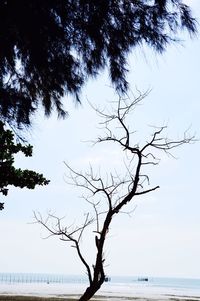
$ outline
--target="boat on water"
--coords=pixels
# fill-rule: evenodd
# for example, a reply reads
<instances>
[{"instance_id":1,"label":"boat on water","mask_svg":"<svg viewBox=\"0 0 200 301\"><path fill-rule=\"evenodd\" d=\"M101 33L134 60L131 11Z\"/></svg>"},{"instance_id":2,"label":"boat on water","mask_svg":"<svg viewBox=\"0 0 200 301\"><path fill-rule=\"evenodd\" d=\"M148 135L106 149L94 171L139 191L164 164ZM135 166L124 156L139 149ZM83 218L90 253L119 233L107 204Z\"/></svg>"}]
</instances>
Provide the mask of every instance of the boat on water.
<instances>
[{"instance_id":1,"label":"boat on water","mask_svg":"<svg viewBox=\"0 0 200 301\"><path fill-rule=\"evenodd\" d=\"M148 282L148 277L140 277L139 276L138 281Z\"/></svg>"},{"instance_id":2,"label":"boat on water","mask_svg":"<svg viewBox=\"0 0 200 301\"><path fill-rule=\"evenodd\" d=\"M111 281L111 277L106 276L105 278L105 282L110 282Z\"/></svg>"}]
</instances>

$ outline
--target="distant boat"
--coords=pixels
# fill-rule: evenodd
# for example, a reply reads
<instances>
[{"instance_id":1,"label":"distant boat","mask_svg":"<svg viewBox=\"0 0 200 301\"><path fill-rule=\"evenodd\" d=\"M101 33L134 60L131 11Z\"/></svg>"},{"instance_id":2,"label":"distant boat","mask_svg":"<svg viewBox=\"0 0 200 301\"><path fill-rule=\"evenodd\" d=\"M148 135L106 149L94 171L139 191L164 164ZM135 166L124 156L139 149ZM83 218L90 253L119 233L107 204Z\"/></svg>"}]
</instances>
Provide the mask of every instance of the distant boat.
<instances>
[{"instance_id":1,"label":"distant boat","mask_svg":"<svg viewBox=\"0 0 200 301\"><path fill-rule=\"evenodd\" d=\"M105 276L105 282L107 282L111 281L111 278L107 276Z\"/></svg>"},{"instance_id":2,"label":"distant boat","mask_svg":"<svg viewBox=\"0 0 200 301\"><path fill-rule=\"evenodd\" d=\"M139 276L138 281L148 282L148 277L140 277Z\"/></svg>"}]
</instances>

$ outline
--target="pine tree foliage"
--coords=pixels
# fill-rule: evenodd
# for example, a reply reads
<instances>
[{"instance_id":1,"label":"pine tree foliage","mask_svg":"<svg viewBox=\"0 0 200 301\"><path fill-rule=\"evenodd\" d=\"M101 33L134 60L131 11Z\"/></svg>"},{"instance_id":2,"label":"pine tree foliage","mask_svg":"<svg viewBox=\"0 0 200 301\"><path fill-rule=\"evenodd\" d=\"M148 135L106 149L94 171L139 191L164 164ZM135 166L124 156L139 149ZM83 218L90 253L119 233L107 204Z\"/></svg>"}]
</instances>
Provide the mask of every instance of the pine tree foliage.
<instances>
[{"instance_id":1,"label":"pine tree foliage","mask_svg":"<svg viewBox=\"0 0 200 301\"><path fill-rule=\"evenodd\" d=\"M75 0L17 0L2 0L0 4L0 43L1 47L0 56L0 118L15 126L30 125L32 117L42 103L46 116L50 115L53 110L57 111L59 117L67 115L63 108L61 98L67 94L72 94L79 102L80 89L89 77L94 77L104 68L108 69L111 81L118 92L125 92L129 86L126 80L127 66L127 54L137 46L146 44L157 51L162 52L170 42L174 41L179 30L184 28L192 34L196 32L196 21L191 15L190 8L180 0Z\"/></svg>"},{"instance_id":2,"label":"pine tree foliage","mask_svg":"<svg viewBox=\"0 0 200 301\"><path fill-rule=\"evenodd\" d=\"M32 145L27 145L25 146L20 143L14 143L14 135L11 130L6 130L2 122L0 122L0 191L5 197L8 193L8 186L11 185L22 188L34 189L36 185L47 185L49 182L43 175L31 170L25 169L24 171L20 168L16 168L13 166L14 162L14 155L21 151L27 157L32 156ZM0 210L4 209L4 203L0 203Z\"/></svg>"}]
</instances>

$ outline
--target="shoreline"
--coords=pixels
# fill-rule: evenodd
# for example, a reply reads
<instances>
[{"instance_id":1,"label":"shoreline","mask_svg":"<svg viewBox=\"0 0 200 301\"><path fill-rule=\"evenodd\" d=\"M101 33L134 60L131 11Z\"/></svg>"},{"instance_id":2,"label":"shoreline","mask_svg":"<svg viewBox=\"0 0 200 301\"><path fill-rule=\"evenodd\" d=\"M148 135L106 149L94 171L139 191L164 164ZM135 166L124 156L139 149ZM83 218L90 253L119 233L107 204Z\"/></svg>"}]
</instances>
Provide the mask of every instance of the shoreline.
<instances>
[{"instance_id":1,"label":"shoreline","mask_svg":"<svg viewBox=\"0 0 200 301\"><path fill-rule=\"evenodd\" d=\"M100 295L96 295L90 300L99 301L121 301L119 300L128 301L199 301L200 297L192 296L181 296L174 295L152 296L149 297L147 296L142 297L132 296L114 296ZM55 296L43 296L23 295L5 294L1 294L0 292L0 301L61 301L63 300L68 301L72 301L79 300L80 295L75 294L75 295L71 294Z\"/></svg>"},{"instance_id":2,"label":"shoreline","mask_svg":"<svg viewBox=\"0 0 200 301\"><path fill-rule=\"evenodd\" d=\"M177 301L200 301L200 288L196 290L183 289L177 289L162 287L148 287L148 285L135 286L126 284L127 285L117 285L106 283L101 288L91 300L100 301L121 301L119 300L128 301ZM12 283L0 283L0 301L58 301L62 300L71 301L78 300L87 287L87 284L83 284L78 283L74 284L66 284L30 283L18 283L14 284Z\"/></svg>"}]
</instances>

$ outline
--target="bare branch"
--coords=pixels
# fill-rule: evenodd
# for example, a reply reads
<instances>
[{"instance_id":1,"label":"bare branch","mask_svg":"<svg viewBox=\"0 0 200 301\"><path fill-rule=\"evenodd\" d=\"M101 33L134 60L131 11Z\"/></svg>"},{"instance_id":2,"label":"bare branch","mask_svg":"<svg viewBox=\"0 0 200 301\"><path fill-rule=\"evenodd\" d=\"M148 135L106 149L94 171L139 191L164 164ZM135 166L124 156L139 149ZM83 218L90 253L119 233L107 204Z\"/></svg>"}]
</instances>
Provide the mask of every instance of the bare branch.
<instances>
[{"instance_id":1,"label":"bare branch","mask_svg":"<svg viewBox=\"0 0 200 301\"><path fill-rule=\"evenodd\" d=\"M36 221L46 228L50 236L59 236L61 240L71 242L73 247L75 248L82 263L86 268L90 285L81 298L81 301L89 300L88 296L93 296L103 283L105 279L104 265L105 261L104 254L104 244L114 216L120 213L130 214L124 210L129 202L133 203L135 198L142 195L150 193L158 189L159 185L149 188L151 178L146 172L146 166L153 166L158 165L160 161L157 157L157 153L161 151L173 157L172 150L178 147L195 141L194 136L189 136L186 131L182 139L172 140L162 136L167 127L163 126L158 128L154 128L154 132L144 145L141 146L138 142L133 141L135 131L130 131L130 124L127 124L127 117L146 96L148 92L144 94L140 93L131 101L127 98L125 99L119 98L115 109L109 110L104 109L102 110L95 108L91 105L101 119L101 126L103 126L105 134L97 139L96 143L101 142L112 142L117 143L125 156L124 163L125 174L121 176L121 169L102 177L100 172L94 173L92 166L89 167L89 171L84 173L74 170L71 166L64 162L69 174L68 178L70 184L80 188L87 193L81 197L92 207L92 215L88 212L85 216L83 224L79 226L71 225L67 227L62 226L61 219L50 213L46 219L42 218L41 214L35 214ZM96 251L96 257L93 266L93 274L89 265L82 254L80 247L82 241L84 230L95 221L96 227L91 231L96 234L93 241ZM48 224L52 218L55 224Z\"/></svg>"},{"instance_id":2,"label":"bare branch","mask_svg":"<svg viewBox=\"0 0 200 301\"><path fill-rule=\"evenodd\" d=\"M86 215L85 221L83 225L79 227L75 227L75 229L70 231L69 231L71 227L62 227L61 224L61 219L53 215L49 214L45 220L42 217L40 213L38 213L34 212L34 217L35 221L43 226L50 234L48 237L53 236L59 236L62 241L72 242L73 243L72 247L75 247L77 251L79 257L81 261L86 268L88 275L90 283L92 282L92 276L89 265L88 264L84 258L81 252L79 243L82 236L83 232L87 226L88 227L93 221L89 219L89 214ZM56 222L55 226L50 226L49 224L49 220L53 218ZM77 233L78 233L78 238L76 239L73 235Z\"/></svg>"},{"instance_id":3,"label":"bare branch","mask_svg":"<svg viewBox=\"0 0 200 301\"><path fill-rule=\"evenodd\" d=\"M140 192L136 192L135 195L136 196L146 194L155 190L161 187L157 186L156 187L146 190Z\"/></svg>"}]
</instances>

